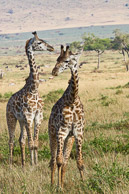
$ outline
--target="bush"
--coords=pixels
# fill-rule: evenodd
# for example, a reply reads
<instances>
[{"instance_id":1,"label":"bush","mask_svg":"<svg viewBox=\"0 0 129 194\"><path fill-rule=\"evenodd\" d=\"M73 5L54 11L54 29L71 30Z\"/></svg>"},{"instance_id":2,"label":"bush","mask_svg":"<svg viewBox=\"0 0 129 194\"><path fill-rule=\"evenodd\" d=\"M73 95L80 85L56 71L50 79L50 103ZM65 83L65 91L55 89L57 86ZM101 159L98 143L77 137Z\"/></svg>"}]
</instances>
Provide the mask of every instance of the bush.
<instances>
[{"instance_id":1,"label":"bush","mask_svg":"<svg viewBox=\"0 0 129 194\"><path fill-rule=\"evenodd\" d=\"M3 97L7 99L11 97L13 94L12 92L6 92Z\"/></svg>"},{"instance_id":2,"label":"bush","mask_svg":"<svg viewBox=\"0 0 129 194\"><path fill-rule=\"evenodd\" d=\"M118 95L123 93L123 91L121 90L117 90L115 94L117 94Z\"/></svg>"},{"instance_id":3,"label":"bush","mask_svg":"<svg viewBox=\"0 0 129 194\"><path fill-rule=\"evenodd\" d=\"M44 146L41 148L42 149L38 151L38 155L40 160L43 159L50 159L51 155L50 153L50 149L46 146Z\"/></svg>"}]
</instances>

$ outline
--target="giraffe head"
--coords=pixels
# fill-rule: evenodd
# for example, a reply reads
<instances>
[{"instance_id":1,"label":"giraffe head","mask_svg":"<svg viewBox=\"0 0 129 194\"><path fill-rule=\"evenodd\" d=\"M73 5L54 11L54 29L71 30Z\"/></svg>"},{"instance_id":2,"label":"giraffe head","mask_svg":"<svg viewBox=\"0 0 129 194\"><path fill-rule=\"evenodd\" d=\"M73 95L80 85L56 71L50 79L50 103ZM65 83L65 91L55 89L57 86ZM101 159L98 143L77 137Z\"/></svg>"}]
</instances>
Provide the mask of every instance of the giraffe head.
<instances>
[{"instance_id":1,"label":"giraffe head","mask_svg":"<svg viewBox=\"0 0 129 194\"><path fill-rule=\"evenodd\" d=\"M35 36L34 37L26 41L26 44L25 49L27 54L27 51L29 48L33 50L34 51L47 51L45 50L52 52L50 51L54 51L54 48L43 40L41 39L39 39L39 38L36 31L31 33Z\"/></svg>"},{"instance_id":2,"label":"giraffe head","mask_svg":"<svg viewBox=\"0 0 129 194\"><path fill-rule=\"evenodd\" d=\"M61 73L68 68L72 69L74 68L78 68L77 64L80 54L81 53L77 53L73 54L69 49L69 46L66 47L66 51L64 51L64 47L65 46L61 45L61 51L60 55L57 59L57 62L55 66L52 71L52 75L55 76L56 76Z\"/></svg>"}]
</instances>

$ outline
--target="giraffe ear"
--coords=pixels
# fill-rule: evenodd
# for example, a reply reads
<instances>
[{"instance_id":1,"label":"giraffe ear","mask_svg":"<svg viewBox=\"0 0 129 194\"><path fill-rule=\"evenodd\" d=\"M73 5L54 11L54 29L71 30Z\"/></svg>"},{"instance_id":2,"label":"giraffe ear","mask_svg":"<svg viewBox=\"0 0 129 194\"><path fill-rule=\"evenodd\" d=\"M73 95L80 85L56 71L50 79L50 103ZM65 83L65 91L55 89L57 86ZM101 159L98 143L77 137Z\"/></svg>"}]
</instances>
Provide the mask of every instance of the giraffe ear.
<instances>
[{"instance_id":1,"label":"giraffe ear","mask_svg":"<svg viewBox=\"0 0 129 194\"><path fill-rule=\"evenodd\" d=\"M35 31L31 33L34 35L38 33Z\"/></svg>"},{"instance_id":2,"label":"giraffe ear","mask_svg":"<svg viewBox=\"0 0 129 194\"><path fill-rule=\"evenodd\" d=\"M61 45L61 57L64 53L64 47L65 46Z\"/></svg>"},{"instance_id":3,"label":"giraffe ear","mask_svg":"<svg viewBox=\"0 0 129 194\"><path fill-rule=\"evenodd\" d=\"M33 36L34 35L37 40L39 39L36 31L32 32Z\"/></svg>"},{"instance_id":4,"label":"giraffe ear","mask_svg":"<svg viewBox=\"0 0 129 194\"><path fill-rule=\"evenodd\" d=\"M69 48L69 46L66 46L66 52Z\"/></svg>"},{"instance_id":5,"label":"giraffe ear","mask_svg":"<svg viewBox=\"0 0 129 194\"><path fill-rule=\"evenodd\" d=\"M67 55L69 50L69 46L66 46L66 55Z\"/></svg>"}]
</instances>

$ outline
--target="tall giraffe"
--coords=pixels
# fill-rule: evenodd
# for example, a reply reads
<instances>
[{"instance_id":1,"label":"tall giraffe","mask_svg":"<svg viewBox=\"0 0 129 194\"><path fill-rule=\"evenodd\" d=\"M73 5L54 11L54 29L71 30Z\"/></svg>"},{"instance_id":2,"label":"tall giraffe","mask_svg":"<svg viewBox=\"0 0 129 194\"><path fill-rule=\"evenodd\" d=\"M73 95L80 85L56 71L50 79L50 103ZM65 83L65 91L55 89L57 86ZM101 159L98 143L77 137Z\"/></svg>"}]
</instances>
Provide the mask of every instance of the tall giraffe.
<instances>
[{"instance_id":1,"label":"tall giraffe","mask_svg":"<svg viewBox=\"0 0 129 194\"><path fill-rule=\"evenodd\" d=\"M56 167L56 163L57 163L58 169L58 186L63 188L65 171L66 171L66 167L72 148L75 139L77 155L77 165L80 172L80 175L83 180L83 169L84 167L82 157L82 141L83 137L84 119L84 115L83 106L78 95L78 70L77 72L78 66L78 58L81 54L74 54L70 51L68 46L66 47L66 51L64 51L64 47L62 45L61 47L61 51L60 55L57 60L57 62L51 74L55 76L62 72L69 67L71 71L71 78L69 82L68 86L63 95L56 103L53 107L52 110L49 120L49 127L48 125L50 143L51 155L51 160L50 164L51 168L51 184L55 183L54 182L54 175Z\"/></svg>"},{"instance_id":2,"label":"tall giraffe","mask_svg":"<svg viewBox=\"0 0 129 194\"><path fill-rule=\"evenodd\" d=\"M35 62L34 55L34 51L46 51L44 50L52 51L55 49L43 40L38 38L37 33L33 32L34 37L26 41L26 47L25 45L26 52L28 59L30 68L30 72L29 76L26 80L26 83L23 88L14 94L12 96L9 100L7 106L6 111L6 115L9 134L9 144L10 160L10 164L12 164L13 151L14 145L14 140L16 124L17 120L19 121L21 131L19 141L21 149L22 165L23 167L25 164L25 146L26 136L28 136L28 143L30 151L31 159L31 164L37 164L38 156L37 157L38 141L39 129L43 118L42 111L43 104L42 100L39 96L38 90L39 82L38 70L36 65ZM32 128L33 122L34 120L34 139L32 133Z\"/></svg>"}]
</instances>

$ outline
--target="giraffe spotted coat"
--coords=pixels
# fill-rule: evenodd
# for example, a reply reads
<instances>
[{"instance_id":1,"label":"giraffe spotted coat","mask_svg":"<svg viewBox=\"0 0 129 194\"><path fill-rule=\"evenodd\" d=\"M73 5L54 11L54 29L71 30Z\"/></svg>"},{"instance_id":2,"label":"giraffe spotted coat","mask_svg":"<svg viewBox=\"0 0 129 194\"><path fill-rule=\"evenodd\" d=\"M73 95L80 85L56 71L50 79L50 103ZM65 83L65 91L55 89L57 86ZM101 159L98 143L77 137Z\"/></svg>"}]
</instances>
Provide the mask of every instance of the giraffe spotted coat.
<instances>
[{"instance_id":1,"label":"giraffe spotted coat","mask_svg":"<svg viewBox=\"0 0 129 194\"><path fill-rule=\"evenodd\" d=\"M12 96L9 100L7 104L6 112L7 122L9 134L9 144L10 160L10 164L12 164L13 150L14 144L14 140L16 124L17 120L19 121L21 131L19 141L21 149L22 163L23 167L25 163L25 146L26 136L28 136L28 142L30 150L31 158L31 163L32 165L35 161L35 164L37 164L38 156L37 157L38 141L39 129L43 118L42 111L43 104L42 100L39 96L38 90L39 82L38 70L34 59L34 51L42 51L46 50L53 51L54 49L44 41L38 38L37 34L38 33L34 32L34 38L32 38L26 42L26 52L28 59L30 68L30 72L29 76L26 80L26 83L22 89L14 94ZM34 122L34 138L32 135L32 130L33 120Z\"/></svg>"},{"instance_id":2,"label":"giraffe spotted coat","mask_svg":"<svg viewBox=\"0 0 129 194\"><path fill-rule=\"evenodd\" d=\"M54 175L56 167L56 163L58 167L58 185L62 187L63 187L65 170L70 155L74 140L75 140L76 145L77 157L77 165L80 172L81 178L83 178L83 171L84 165L83 167L82 152L81 150L82 146L83 133L84 123L84 113L83 106L80 100L80 98L78 94L78 70L77 72L78 66L78 54L73 55L71 51L69 51L69 47L67 47L65 52L63 46L61 46L61 53L54 68L52 72L53 75L57 75L62 72L69 67L71 71L71 78L70 80L67 88L63 95L57 102L53 107L51 113L49 121L49 133L51 153L51 163L50 161L51 169L51 182L53 185L54 181Z\"/></svg>"}]
</instances>

